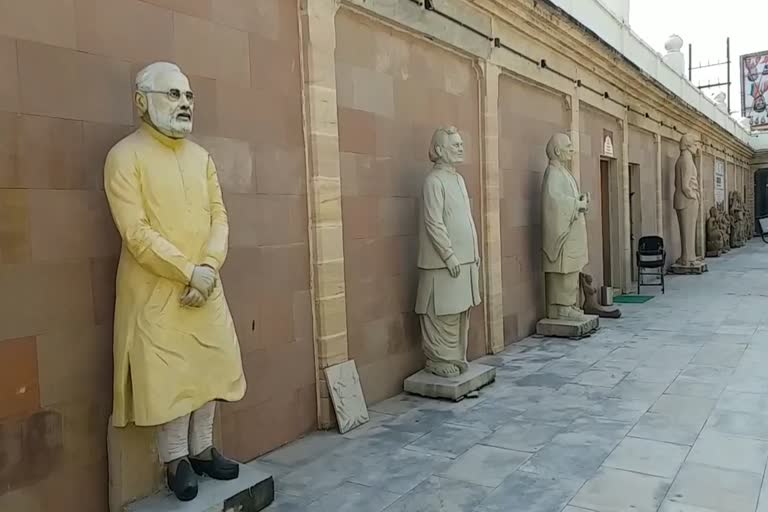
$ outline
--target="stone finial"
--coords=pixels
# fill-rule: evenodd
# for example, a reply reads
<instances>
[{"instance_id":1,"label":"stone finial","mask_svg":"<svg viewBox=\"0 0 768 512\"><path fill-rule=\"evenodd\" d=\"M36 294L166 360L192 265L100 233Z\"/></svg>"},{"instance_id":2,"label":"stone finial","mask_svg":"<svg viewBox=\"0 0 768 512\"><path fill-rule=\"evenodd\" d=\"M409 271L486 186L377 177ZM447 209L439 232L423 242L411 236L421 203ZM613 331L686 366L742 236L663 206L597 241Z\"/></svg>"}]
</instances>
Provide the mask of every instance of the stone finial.
<instances>
[{"instance_id":1,"label":"stone finial","mask_svg":"<svg viewBox=\"0 0 768 512\"><path fill-rule=\"evenodd\" d=\"M674 34L669 37L665 43L665 48L668 53L677 52L681 52L683 45L683 40L678 34Z\"/></svg>"},{"instance_id":2,"label":"stone finial","mask_svg":"<svg viewBox=\"0 0 768 512\"><path fill-rule=\"evenodd\" d=\"M683 46L683 40L679 35L673 34L667 40L664 45L667 52L663 57L663 61L675 70L679 74L685 76L685 58L681 50Z\"/></svg>"}]
</instances>

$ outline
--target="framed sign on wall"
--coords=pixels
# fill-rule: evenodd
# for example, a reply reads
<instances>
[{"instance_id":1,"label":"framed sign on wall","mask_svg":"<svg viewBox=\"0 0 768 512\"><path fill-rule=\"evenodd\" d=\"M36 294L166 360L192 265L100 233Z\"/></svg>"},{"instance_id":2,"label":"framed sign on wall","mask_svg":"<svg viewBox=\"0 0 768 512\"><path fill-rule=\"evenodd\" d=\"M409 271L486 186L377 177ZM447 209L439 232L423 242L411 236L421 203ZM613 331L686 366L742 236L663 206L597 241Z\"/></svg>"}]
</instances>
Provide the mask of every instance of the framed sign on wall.
<instances>
[{"instance_id":1,"label":"framed sign on wall","mask_svg":"<svg viewBox=\"0 0 768 512\"><path fill-rule=\"evenodd\" d=\"M726 179L725 162L719 159L715 159L714 176L714 181L715 185L714 189L715 193L715 203L718 204L724 203L726 196L725 192L726 188Z\"/></svg>"}]
</instances>

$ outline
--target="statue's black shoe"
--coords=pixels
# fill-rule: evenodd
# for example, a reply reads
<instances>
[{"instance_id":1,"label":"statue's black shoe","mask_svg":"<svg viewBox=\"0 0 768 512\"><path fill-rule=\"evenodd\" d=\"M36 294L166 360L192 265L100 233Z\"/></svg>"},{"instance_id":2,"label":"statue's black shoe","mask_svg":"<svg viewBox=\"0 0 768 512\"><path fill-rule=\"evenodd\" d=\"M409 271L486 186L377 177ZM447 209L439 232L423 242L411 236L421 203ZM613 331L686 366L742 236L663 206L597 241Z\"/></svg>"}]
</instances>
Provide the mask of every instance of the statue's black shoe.
<instances>
[{"instance_id":1,"label":"statue's black shoe","mask_svg":"<svg viewBox=\"0 0 768 512\"><path fill-rule=\"evenodd\" d=\"M199 475L205 474L214 479L221 480L230 480L238 478L239 474L239 464L224 457L213 447L211 453L212 459L208 460L190 457L190 461L195 472Z\"/></svg>"},{"instance_id":2,"label":"statue's black shoe","mask_svg":"<svg viewBox=\"0 0 768 512\"><path fill-rule=\"evenodd\" d=\"M198 483L197 478L189 461L185 459L178 464L175 474L171 474L169 469L166 470L167 482L168 487L180 501L191 501L198 495Z\"/></svg>"}]
</instances>

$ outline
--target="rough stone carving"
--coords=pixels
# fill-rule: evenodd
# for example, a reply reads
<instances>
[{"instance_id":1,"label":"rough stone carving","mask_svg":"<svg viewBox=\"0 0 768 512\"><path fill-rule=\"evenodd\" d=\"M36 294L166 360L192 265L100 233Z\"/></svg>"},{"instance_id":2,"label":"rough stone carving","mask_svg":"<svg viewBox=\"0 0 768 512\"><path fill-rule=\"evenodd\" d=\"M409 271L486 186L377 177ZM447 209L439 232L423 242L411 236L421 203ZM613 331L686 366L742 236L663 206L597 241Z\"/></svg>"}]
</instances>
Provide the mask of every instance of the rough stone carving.
<instances>
[{"instance_id":1,"label":"rough stone carving","mask_svg":"<svg viewBox=\"0 0 768 512\"><path fill-rule=\"evenodd\" d=\"M706 257L719 257L723 251L724 239L721 229L722 224L719 217L720 213L717 207L713 206L710 210L706 225Z\"/></svg>"},{"instance_id":2,"label":"rough stone carving","mask_svg":"<svg viewBox=\"0 0 768 512\"><path fill-rule=\"evenodd\" d=\"M584 296L583 310L587 314L596 315L605 318L617 318L621 317L621 312L617 306L606 306L599 303L597 290L593 285L593 277L589 274L581 272L580 277L581 290Z\"/></svg>"},{"instance_id":3,"label":"rough stone carving","mask_svg":"<svg viewBox=\"0 0 768 512\"><path fill-rule=\"evenodd\" d=\"M330 367L325 370L331 397L336 414L339 431L343 434L369 421L369 416L355 363L352 360Z\"/></svg>"}]
</instances>

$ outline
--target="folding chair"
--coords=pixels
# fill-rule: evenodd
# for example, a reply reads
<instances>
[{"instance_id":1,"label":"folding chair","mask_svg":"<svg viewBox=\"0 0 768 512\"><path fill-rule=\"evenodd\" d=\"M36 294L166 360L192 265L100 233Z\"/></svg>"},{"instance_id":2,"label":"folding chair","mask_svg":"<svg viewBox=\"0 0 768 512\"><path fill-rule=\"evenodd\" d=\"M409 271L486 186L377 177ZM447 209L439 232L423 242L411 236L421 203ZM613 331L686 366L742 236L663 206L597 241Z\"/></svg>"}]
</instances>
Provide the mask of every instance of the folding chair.
<instances>
[{"instance_id":1,"label":"folding chair","mask_svg":"<svg viewBox=\"0 0 768 512\"><path fill-rule=\"evenodd\" d=\"M762 240L766 243L768 243L768 216L758 218L758 223L760 228L760 232Z\"/></svg>"},{"instance_id":2,"label":"folding chair","mask_svg":"<svg viewBox=\"0 0 768 512\"><path fill-rule=\"evenodd\" d=\"M646 284L642 282L642 276L647 275L653 275L660 276L661 282L662 293L665 293L665 274L664 270L666 258L666 253L662 237L656 236L644 236L639 239L638 244L638 249L636 253L636 259L638 287L638 293L639 295L641 286L659 286L655 284Z\"/></svg>"}]
</instances>

